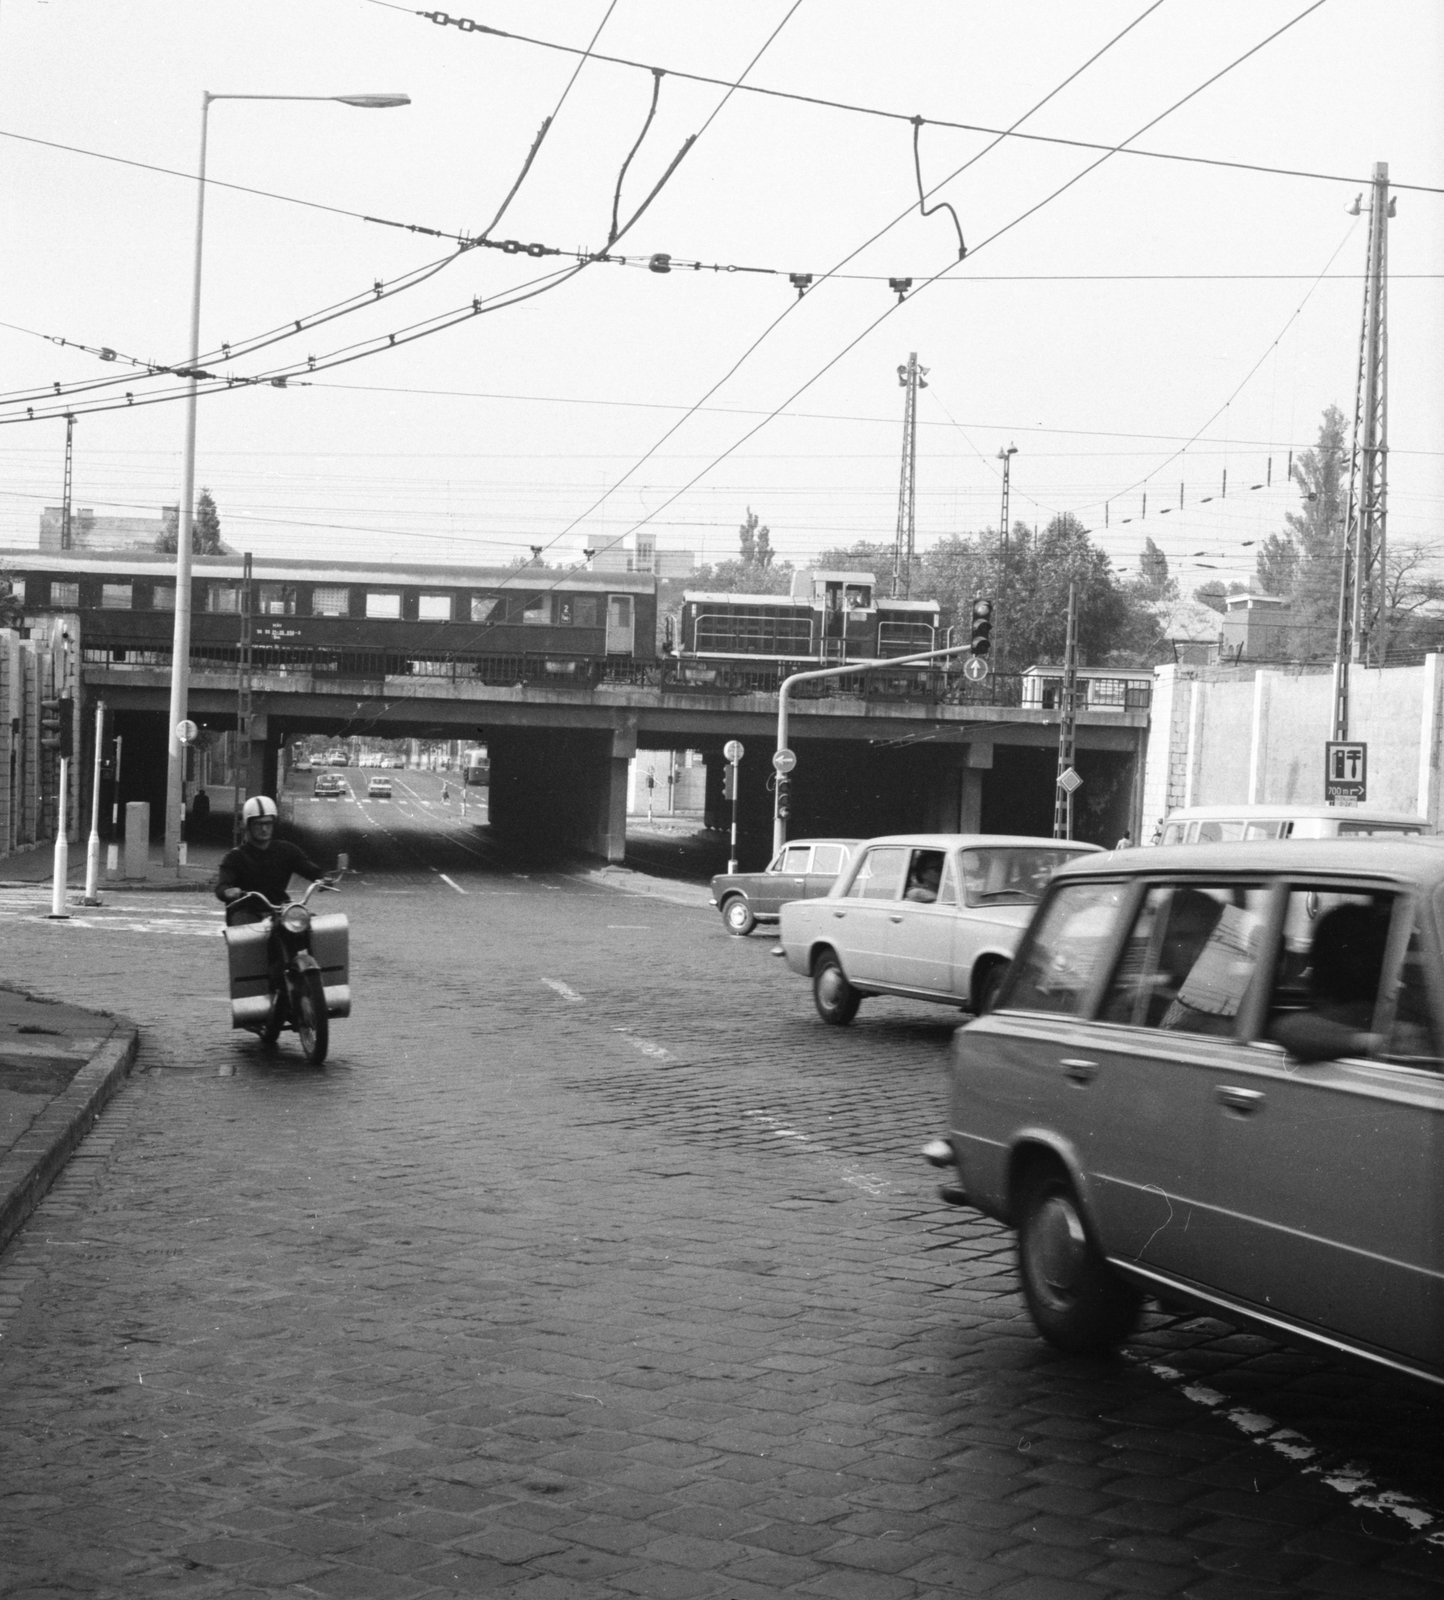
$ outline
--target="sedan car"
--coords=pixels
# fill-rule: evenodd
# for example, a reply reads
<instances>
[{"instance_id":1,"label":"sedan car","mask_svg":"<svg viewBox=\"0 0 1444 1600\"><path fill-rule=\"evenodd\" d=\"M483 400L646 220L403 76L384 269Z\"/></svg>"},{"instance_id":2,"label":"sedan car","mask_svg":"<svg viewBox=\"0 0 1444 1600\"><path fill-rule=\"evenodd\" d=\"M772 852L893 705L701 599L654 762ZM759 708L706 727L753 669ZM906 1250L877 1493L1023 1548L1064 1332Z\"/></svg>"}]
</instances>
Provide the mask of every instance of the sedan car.
<instances>
[{"instance_id":1,"label":"sedan car","mask_svg":"<svg viewBox=\"0 0 1444 1600\"><path fill-rule=\"evenodd\" d=\"M314 780L313 795L318 798L341 798L348 795L349 791L346 780L333 773L322 773Z\"/></svg>"},{"instance_id":2,"label":"sedan car","mask_svg":"<svg viewBox=\"0 0 1444 1600\"><path fill-rule=\"evenodd\" d=\"M758 923L776 923L783 901L825 896L849 862L859 840L828 838L793 841L785 846L761 872L720 874L711 879L711 902L719 908L728 932L741 937L750 934Z\"/></svg>"},{"instance_id":3,"label":"sedan car","mask_svg":"<svg viewBox=\"0 0 1444 1600\"><path fill-rule=\"evenodd\" d=\"M388 800L392 798L392 780L386 777L371 777L368 783L367 792L368 798L384 798Z\"/></svg>"},{"instance_id":4,"label":"sedan car","mask_svg":"<svg viewBox=\"0 0 1444 1600\"><path fill-rule=\"evenodd\" d=\"M851 1022L863 997L885 993L942 1003L977 1012L986 1009L1036 904L1054 871L1080 855L1101 853L1095 845L1006 835L920 834L875 838L856 848L852 864L824 898L786 903L781 909L781 946L791 969L811 979L816 1007L823 1020L837 1026Z\"/></svg>"},{"instance_id":5,"label":"sedan car","mask_svg":"<svg viewBox=\"0 0 1444 1600\"><path fill-rule=\"evenodd\" d=\"M957 1166L944 1198L974 1207L1017 1228L1022 1287L1036 1327L1053 1345L1073 1353L1105 1353L1130 1333L1144 1295L1444 1385L1444 1250L1438 1161L1444 1122L1444 850L1435 841L1374 838L1161 847L1076 862L1058 875L1038 909L990 1014L960 1030L953 1043L951 1132L924 1152L934 1164Z\"/></svg>"}]
</instances>

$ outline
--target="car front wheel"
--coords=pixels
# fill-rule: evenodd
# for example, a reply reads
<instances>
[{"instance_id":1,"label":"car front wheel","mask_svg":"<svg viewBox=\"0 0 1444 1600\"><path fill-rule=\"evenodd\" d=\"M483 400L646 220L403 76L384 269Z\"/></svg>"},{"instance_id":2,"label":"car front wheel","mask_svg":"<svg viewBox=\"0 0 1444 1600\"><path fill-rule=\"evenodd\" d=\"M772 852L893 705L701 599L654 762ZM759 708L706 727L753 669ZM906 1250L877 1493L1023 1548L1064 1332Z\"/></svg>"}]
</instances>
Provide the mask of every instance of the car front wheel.
<instances>
[{"instance_id":1,"label":"car front wheel","mask_svg":"<svg viewBox=\"0 0 1444 1600\"><path fill-rule=\"evenodd\" d=\"M723 905L722 914L725 927L729 933L739 937L749 935L757 925L746 900L741 895L735 895L728 898Z\"/></svg>"},{"instance_id":2,"label":"car front wheel","mask_svg":"<svg viewBox=\"0 0 1444 1600\"><path fill-rule=\"evenodd\" d=\"M813 992L816 1009L824 1022L834 1026L845 1026L851 1023L857 1012L862 997L846 978L834 952L826 951L816 959L813 969Z\"/></svg>"},{"instance_id":3,"label":"car front wheel","mask_svg":"<svg viewBox=\"0 0 1444 1600\"><path fill-rule=\"evenodd\" d=\"M1074 1187L1061 1171L1054 1169L1039 1174L1028 1181L1019 1209L1017 1228L1020 1276L1028 1309L1041 1336L1059 1350L1072 1355L1104 1356L1112 1352L1134 1328L1142 1298L1140 1292L1115 1273L1089 1237Z\"/></svg>"}]
</instances>

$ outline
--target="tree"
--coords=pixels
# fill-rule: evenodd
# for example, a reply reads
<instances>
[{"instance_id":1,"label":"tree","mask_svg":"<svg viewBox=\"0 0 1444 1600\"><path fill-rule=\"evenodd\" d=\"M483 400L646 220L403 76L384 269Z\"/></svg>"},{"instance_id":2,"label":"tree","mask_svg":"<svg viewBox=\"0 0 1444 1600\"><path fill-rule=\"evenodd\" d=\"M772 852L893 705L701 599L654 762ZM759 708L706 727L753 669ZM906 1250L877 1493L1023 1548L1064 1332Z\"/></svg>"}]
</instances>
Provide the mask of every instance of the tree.
<instances>
[{"instance_id":1,"label":"tree","mask_svg":"<svg viewBox=\"0 0 1444 1600\"><path fill-rule=\"evenodd\" d=\"M740 561L744 567L755 567L765 570L771 566L774 554L770 545L770 529L764 525L759 525L758 515L749 508L744 522L739 529Z\"/></svg>"},{"instance_id":2,"label":"tree","mask_svg":"<svg viewBox=\"0 0 1444 1600\"><path fill-rule=\"evenodd\" d=\"M1146 537L1143 551L1140 557L1139 574L1135 587L1140 598L1150 602L1177 599L1177 584L1170 578L1167 557L1150 537Z\"/></svg>"},{"instance_id":3,"label":"tree","mask_svg":"<svg viewBox=\"0 0 1444 1600\"><path fill-rule=\"evenodd\" d=\"M224 553L225 548L221 542L218 512L213 498L208 488L203 487L197 499L191 530L191 554L215 555ZM165 507L162 514L163 528L155 543L155 550L165 553L176 553L179 541L179 520L178 507Z\"/></svg>"},{"instance_id":4,"label":"tree","mask_svg":"<svg viewBox=\"0 0 1444 1600\"><path fill-rule=\"evenodd\" d=\"M1273 534L1261 542L1256 559L1257 574L1265 594L1291 598L1298 580L1299 548L1290 535Z\"/></svg>"}]
</instances>

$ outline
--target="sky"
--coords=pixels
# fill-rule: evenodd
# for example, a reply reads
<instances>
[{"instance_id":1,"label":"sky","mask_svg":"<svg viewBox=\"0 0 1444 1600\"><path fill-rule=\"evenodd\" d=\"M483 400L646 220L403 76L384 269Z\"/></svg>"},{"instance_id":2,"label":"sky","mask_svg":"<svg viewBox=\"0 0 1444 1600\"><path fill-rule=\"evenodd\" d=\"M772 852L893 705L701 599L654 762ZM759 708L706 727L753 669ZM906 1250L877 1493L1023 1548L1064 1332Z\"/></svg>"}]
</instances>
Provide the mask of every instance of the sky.
<instances>
[{"instance_id":1,"label":"sky","mask_svg":"<svg viewBox=\"0 0 1444 1600\"><path fill-rule=\"evenodd\" d=\"M286 385L242 382L200 400L196 480L214 493L226 543L261 555L507 564L539 545L550 563L641 528L707 562L733 557L749 509L768 526L779 558L799 563L858 539L892 542L897 525L904 394L896 370L915 351L928 376L918 401L917 546L999 523L1001 449L1012 444L1012 518L1035 524L1072 511L1127 574L1151 535L1184 585L1249 577L1255 548L1298 503L1287 460L1313 443L1326 405L1353 415L1369 213L1348 215L1379 161L1387 162L1398 212L1389 223L1389 539L1444 545L1444 11L1440 0L1014 0L1007 7L964 0L457 0L457 16L566 50L451 25L375 0L0 0L0 362L0 545L34 546L42 507L61 502L66 407L74 408L74 505L150 517L179 498L184 427L179 380L145 370L187 359L202 95L408 94L410 106L377 111L321 100L219 100L210 107L201 304L204 369L238 379L290 372ZM623 223L662 185L604 263L575 259L606 248L620 170L635 147L619 196ZM573 251L561 257L471 248L411 228ZM912 117L924 185L954 209L919 214ZM547 117L554 119L508 209L492 224ZM1165 114L1133 142L1172 157L1104 153ZM242 354L244 341L289 328L294 336ZM1041 136L998 139L948 122Z\"/></svg>"}]
</instances>

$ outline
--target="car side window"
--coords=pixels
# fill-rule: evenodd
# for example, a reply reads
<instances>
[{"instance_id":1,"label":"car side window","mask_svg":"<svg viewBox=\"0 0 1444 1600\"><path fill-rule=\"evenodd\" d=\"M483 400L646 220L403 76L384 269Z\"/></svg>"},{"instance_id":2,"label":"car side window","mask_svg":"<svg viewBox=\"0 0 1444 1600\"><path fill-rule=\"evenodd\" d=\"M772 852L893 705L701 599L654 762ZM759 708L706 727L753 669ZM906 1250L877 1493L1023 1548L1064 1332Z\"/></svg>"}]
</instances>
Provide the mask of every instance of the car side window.
<instances>
[{"instance_id":1,"label":"car side window","mask_svg":"<svg viewBox=\"0 0 1444 1600\"><path fill-rule=\"evenodd\" d=\"M1320 884L1291 886L1288 890L1265 1031L1299 1060L1309 1062L1378 1054L1381 1043L1374 1030L1396 894L1389 892Z\"/></svg>"},{"instance_id":2,"label":"car side window","mask_svg":"<svg viewBox=\"0 0 1444 1600\"><path fill-rule=\"evenodd\" d=\"M847 891L847 897L879 900L896 900L901 889L903 876L910 852L905 847L881 846L868 851Z\"/></svg>"},{"instance_id":3,"label":"car side window","mask_svg":"<svg viewBox=\"0 0 1444 1600\"><path fill-rule=\"evenodd\" d=\"M1110 936L1130 887L1123 882L1087 882L1069 883L1058 889L1041 909L1024 948L1013 963L997 1003L1000 1008L1056 1013L1079 1014L1110 941Z\"/></svg>"},{"instance_id":4,"label":"car side window","mask_svg":"<svg viewBox=\"0 0 1444 1600\"><path fill-rule=\"evenodd\" d=\"M944 851L931 849L919 849L912 852L912 859L902 897L909 901L928 904L936 903L944 866Z\"/></svg>"},{"instance_id":5,"label":"car side window","mask_svg":"<svg viewBox=\"0 0 1444 1600\"><path fill-rule=\"evenodd\" d=\"M1232 1035L1240 1006L1256 970L1269 890L1257 885L1190 883L1154 885L1146 892L1100 1010L1100 1020L1186 1033Z\"/></svg>"},{"instance_id":6,"label":"car side window","mask_svg":"<svg viewBox=\"0 0 1444 1600\"><path fill-rule=\"evenodd\" d=\"M1444 1070L1444 1058L1441 1054L1439 1029L1430 1000L1425 951L1416 925L1411 932L1402 965L1395 996L1394 1013L1383 1057L1395 1063L1437 1071Z\"/></svg>"},{"instance_id":7,"label":"car side window","mask_svg":"<svg viewBox=\"0 0 1444 1600\"><path fill-rule=\"evenodd\" d=\"M805 874L808 870L812 855L811 846L788 846L783 855L781 871L791 874Z\"/></svg>"},{"instance_id":8,"label":"car side window","mask_svg":"<svg viewBox=\"0 0 1444 1600\"><path fill-rule=\"evenodd\" d=\"M814 847L811 871L815 874L835 875L840 872L844 864L844 854L843 847L839 845L819 845Z\"/></svg>"}]
</instances>

